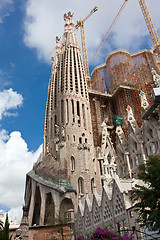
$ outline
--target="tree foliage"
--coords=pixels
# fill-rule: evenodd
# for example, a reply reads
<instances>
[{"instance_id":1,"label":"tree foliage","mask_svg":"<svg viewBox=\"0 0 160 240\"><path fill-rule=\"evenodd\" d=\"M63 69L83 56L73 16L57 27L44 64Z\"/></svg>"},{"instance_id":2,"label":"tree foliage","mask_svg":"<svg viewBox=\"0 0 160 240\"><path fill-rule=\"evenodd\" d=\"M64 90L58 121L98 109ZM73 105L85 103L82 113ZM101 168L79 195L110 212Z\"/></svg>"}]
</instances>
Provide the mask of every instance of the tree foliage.
<instances>
[{"instance_id":1,"label":"tree foliage","mask_svg":"<svg viewBox=\"0 0 160 240\"><path fill-rule=\"evenodd\" d=\"M0 240L11 240L11 237L9 237L9 227L8 214L6 214L5 225L4 226L0 231Z\"/></svg>"},{"instance_id":2,"label":"tree foliage","mask_svg":"<svg viewBox=\"0 0 160 240\"><path fill-rule=\"evenodd\" d=\"M144 184L143 186L137 185L135 187L132 192L131 197L131 198L135 204L135 208L138 214L138 221L144 225L149 228L148 229L153 231L158 230L160 231L160 157L158 156L150 156L149 159L146 164L144 164L140 165L139 169L140 171L139 176L138 174L139 179L143 180Z\"/></svg>"},{"instance_id":3,"label":"tree foliage","mask_svg":"<svg viewBox=\"0 0 160 240\"><path fill-rule=\"evenodd\" d=\"M76 239L79 240L134 240L134 236L133 233L129 234L125 232L124 235L125 236L120 236L115 233L111 231L107 228L103 229L99 227L94 231L94 232L90 234L90 235L87 239L82 237L81 236Z\"/></svg>"}]
</instances>

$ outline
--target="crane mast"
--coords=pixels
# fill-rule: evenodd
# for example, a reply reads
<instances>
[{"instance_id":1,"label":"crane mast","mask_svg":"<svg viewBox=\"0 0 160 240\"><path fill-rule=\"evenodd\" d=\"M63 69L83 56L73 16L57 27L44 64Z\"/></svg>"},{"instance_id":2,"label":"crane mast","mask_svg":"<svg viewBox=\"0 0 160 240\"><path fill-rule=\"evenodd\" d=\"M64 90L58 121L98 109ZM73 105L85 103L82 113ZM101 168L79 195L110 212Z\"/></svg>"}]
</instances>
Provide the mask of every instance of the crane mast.
<instances>
[{"instance_id":1,"label":"crane mast","mask_svg":"<svg viewBox=\"0 0 160 240\"><path fill-rule=\"evenodd\" d=\"M128 0L125 0L120 9L114 20L111 25L104 38L95 55L93 59L94 61L95 59L103 45L108 36L112 29L114 25L118 19L126 4Z\"/></svg>"},{"instance_id":2,"label":"crane mast","mask_svg":"<svg viewBox=\"0 0 160 240\"><path fill-rule=\"evenodd\" d=\"M85 36L84 22L82 20L81 25L81 29L80 27L81 32L81 36L82 48L83 61L84 65L84 69L86 77L90 76L89 75L89 71L88 60L87 50Z\"/></svg>"},{"instance_id":3,"label":"crane mast","mask_svg":"<svg viewBox=\"0 0 160 240\"><path fill-rule=\"evenodd\" d=\"M90 13L82 20L77 21L77 25L76 23L75 27L77 30L80 26L81 31L81 35L82 49L83 61L84 65L84 69L85 75L87 82L89 88L91 88L91 82L89 74L88 59L87 52L86 41L85 36L84 23L92 14L98 10L98 6L94 7Z\"/></svg>"},{"instance_id":4,"label":"crane mast","mask_svg":"<svg viewBox=\"0 0 160 240\"><path fill-rule=\"evenodd\" d=\"M146 1L144 0L138 0L140 6L147 26L149 32L155 49L154 50L154 51L158 56L160 59L160 40L158 36L158 34L154 26L151 16L147 7ZM115 24L124 8L128 0L124 0L124 2L115 18L109 29L104 38L93 59L94 61L104 43L112 29L114 24Z\"/></svg>"},{"instance_id":5,"label":"crane mast","mask_svg":"<svg viewBox=\"0 0 160 240\"><path fill-rule=\"evenodd\" d=\"M144 17L148 30L152 39L152 41L154 45L155 51L154 49L155 53L157 53L159 57L160 55L160 40L158 36L158 34L154 26L151 16L147 7L146 1L144 0L138 0L139 3Z\"/></svg>"}]
</instances>

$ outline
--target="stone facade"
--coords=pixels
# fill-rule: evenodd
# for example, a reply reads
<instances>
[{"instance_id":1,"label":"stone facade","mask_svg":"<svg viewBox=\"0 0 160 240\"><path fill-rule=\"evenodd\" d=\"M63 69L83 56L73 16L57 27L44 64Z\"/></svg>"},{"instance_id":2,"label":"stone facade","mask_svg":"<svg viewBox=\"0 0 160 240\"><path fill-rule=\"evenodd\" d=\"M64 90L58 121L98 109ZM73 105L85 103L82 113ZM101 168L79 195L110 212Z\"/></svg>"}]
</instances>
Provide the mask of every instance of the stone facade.
<instances>
[{"instance_id":1,"label":"stone facade","mask_svg":"<svg viewBox=\"0 0 160 240\"><path fill-rule=\"evenodd\" d=\"M28 233L28 238L26 239L33 240L45 240L43 239L52 240L62 240L60 239L67 240L73 240L74 238L73 234L73 230L72 230L71 226L63 225L59 225L55 226L40 226L30 227ZM12 239L19 240L23 240L25 239L21 232L19 230L20 229L16 230L15 229L10 231L10 236L12 236ZM19 234L18 232L19 231L20 232Z\"/></svg>"},{"instance_id":2,"label":"stone facade","mask_svg":"<svg viewBox=\"0 0 160 240\"><path fill-rule=\"evenodd\" d=\"M75 223L76 235L79 236L81 235L86 236L94 231L98 227L104 228L107 226L115 232L122 230L127 229L134 231L136 227L136 230L139 230L139 226L136 226L136 215L134 211L133 212L133 207L131 202L129 198L131 189L137 184L142 184L141 180L135 179L120 179L116 173L113 179L112 187L107 185L104 178L104 185L101 194L98 194L95 187L93 195L90 200L87 194L85 204L83 204L79 201L78 211L77 211Z\"/></svg>"},{"instance_id":3,"label":"stone facade","mask_svg":"<svg viewBox=\"0 0 160 240\"><path fill-rule=\"evenodd\" d=\"M59 37L56 37L56 55L52 59L52 66L49 84L44 123L43 146L43 151L33 168L26 176L25 202L26 216L28 219L28 226L42 226L57 223L55 219L72 221L76 218L75 225L75 229L76 233L88 233L98 226L110 226L115 230L119 230L121 224L130 228L134 228L136 216L132 212L133 205L129 199L129 194L132 188L137 181L138 167L140 163L145 163L149 155L158 153L160 144L159 105L159 99L156 91L153 99L151 99L152 91L153 86L159 88L156 84L159 78L157 73L153 71L152 66L158 68L154 59L154 55L150 52L146 53L147 60L144 64L148 75L146 88L147 94L142 90L143 81L132 84L132 70L130 73L130 82L126 81L127 76L124 72L128 65L123 64L123 75L126 77L117 82L114 78L115 74L111 74L110 84L111 88L106 92L88 89L85 76L81 54L75 31L73 19L73 14L70 12L64 15L65 25L61 42ZM119 56L123 51L115 53ZM126 53L127 58L131 57ZM145 71L140 74L145 75ZM111 55L107 61L110 61ZM93 81L95 84L95 75ZM137 63L135 68L138 69Z\"/></svg>"}]
</instances>

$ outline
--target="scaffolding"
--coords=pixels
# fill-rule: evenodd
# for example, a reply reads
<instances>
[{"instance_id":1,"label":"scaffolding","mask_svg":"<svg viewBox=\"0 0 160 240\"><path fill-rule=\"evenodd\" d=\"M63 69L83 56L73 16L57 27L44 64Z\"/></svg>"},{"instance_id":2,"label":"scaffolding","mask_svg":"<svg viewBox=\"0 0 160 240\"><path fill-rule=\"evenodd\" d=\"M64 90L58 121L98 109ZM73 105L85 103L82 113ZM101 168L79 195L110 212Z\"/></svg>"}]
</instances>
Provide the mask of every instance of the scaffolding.
<instances>
[{"instance_id":1,"label":"scaffolding","mask_svg":"<svg viewBox=\"0 0 160 240\"><path fill-rule=\"evenodd\" d=\"M152 98L149 97L151 93L151 84L153 84L152 74L151 73L151 69L154 68L159 73L158 65L156 62L154 54L150 51L146 50L136 53L132 55L127 51L122 50L118 50L109 54L109 55L106 59L106 63L95 68L91 74L92 82L92 89L103 93L107 92L112 94L116 89L119 85L125 85L133 87L139 90L139 91L143 91L147 94L147 98L150 103Z\"/></svg>"},{"instance_id":2,"label":"scaffolding","mask_svg":"<svg viewBox=\"0 0 160 240\"><path fill-rule=\"evenodd\" d=\"M152 104L152 89L154 86L153 77L151 73L152 67L159 73L158 65L156 61L155 56L152 52L148 50L144 50L137 53L131 55L128 51L121 50L117 50L109 54L104 64L96 67L93 71L91 75L92 81L92 88L93 92L90 92L90 100L92 119L92 123L94 131L94 142L95 146L100 146L99 138L100 134L98 126L107 116L109 125L112 125L112 118L114 115L118 115L122 116L123 120L123 129L125 133L126 137L128 137L127 113L126 109L128 104L132 108L136 121L139 127L142 125L141 102L139 95L141 91L145 92L147 99L149 104ZM99 106L99 110L96 110L95 105Z\"/></svg>"}]
</instances>

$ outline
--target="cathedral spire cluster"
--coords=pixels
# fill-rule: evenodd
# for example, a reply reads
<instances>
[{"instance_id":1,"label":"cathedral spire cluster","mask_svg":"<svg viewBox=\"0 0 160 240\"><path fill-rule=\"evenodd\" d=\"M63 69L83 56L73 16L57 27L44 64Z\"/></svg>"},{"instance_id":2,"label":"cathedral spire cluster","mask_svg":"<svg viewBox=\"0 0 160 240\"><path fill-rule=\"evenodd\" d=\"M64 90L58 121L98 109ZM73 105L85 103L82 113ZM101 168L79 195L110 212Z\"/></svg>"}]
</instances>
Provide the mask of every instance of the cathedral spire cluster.
<instances>
[{"instance_id":1,"label":"cathedral spire cluster","mask_svg":"<svg viewBox=\"0 0 160 240\"><path fill-rule=\"evenodd\" d=\"M128 194L138 174L138 166L143 162L145 163L148 155L157 154L159 150L160 142L159 114L158 103L149 108L151 102L148 101L151 95L151 86L155 83L158 88L160 76L153 71L154 82L149 70L150 65L157 68L152 53L146 51L138 54L138 61L134 64L140 73L140 77L144 74L146 82L137 79L137 86L132 83L134 74L131 70L129 75L125 73L128 68L127 61L125 66L123 55L130 59L130 54L126 53L122 50L110 55L106 60L106 65L104 64L96 68L92 75L92 81L101 85L108 84L104 77L109 76L109 93L94 90L88 91L80 49L75 30L73 18L73 13L69 12L64 17L65 24L62 38L56 36L56 53L52 60L51 76L49 81L44 123L43 144L43 153L31 171L27 174L26 183L25 204L29 220L29 225L46 225L51 218L69 216L79 209L76 217L79 230L88 234L92 228L104 223L108 226L113 227L120 226L120 218L124 224L129 222L129 213L127 213L132 206ZM142 115L146 111L150 118L143 122ZM120 66L123 66L123 77L120 77ZM139 63L140 55L147 61ZM102 76L103 82L99 80L98 76ZM149 69L143 72L144 67ZM136 221L131 221L131 225Z\"/></svg>"}]
</instances>

